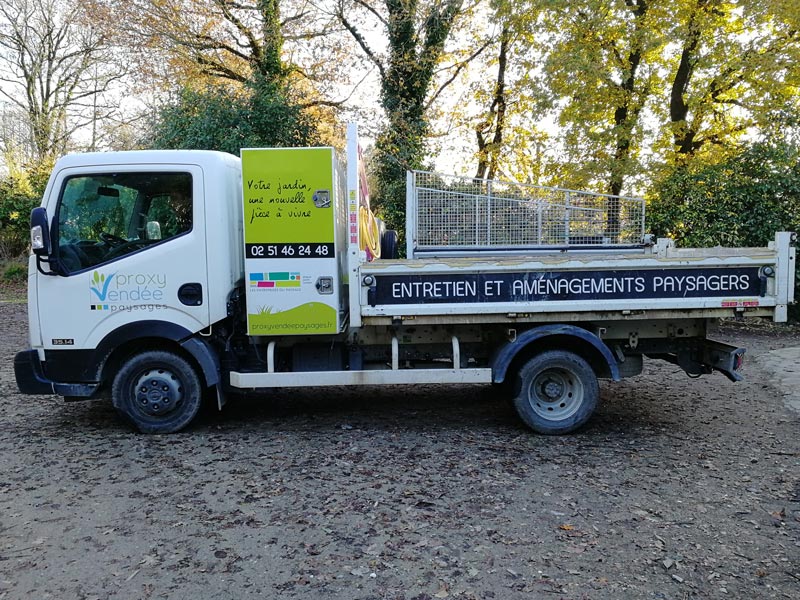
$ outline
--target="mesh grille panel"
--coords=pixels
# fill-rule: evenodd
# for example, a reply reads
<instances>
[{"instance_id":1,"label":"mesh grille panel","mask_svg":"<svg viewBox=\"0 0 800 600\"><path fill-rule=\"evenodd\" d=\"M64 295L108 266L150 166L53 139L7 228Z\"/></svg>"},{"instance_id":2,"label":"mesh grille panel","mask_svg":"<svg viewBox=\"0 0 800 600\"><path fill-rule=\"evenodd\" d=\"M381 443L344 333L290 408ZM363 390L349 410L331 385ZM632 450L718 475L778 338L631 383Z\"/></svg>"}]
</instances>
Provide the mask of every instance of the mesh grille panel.
<instances>
[{"instance_id":1,"label":"mesh grille panel","mask_svg":"<svg viewBox=\"0 0 800 600\"><path fill-rule=\"evenodd\" d=\"M416 247L421 249L443 247L467 248L472 247L576 246L626 246L640 243L644 232L644 199L606 195L494 181L478 180L418 171L413 173L416 208Z\"/></svg>"}]
</instances>

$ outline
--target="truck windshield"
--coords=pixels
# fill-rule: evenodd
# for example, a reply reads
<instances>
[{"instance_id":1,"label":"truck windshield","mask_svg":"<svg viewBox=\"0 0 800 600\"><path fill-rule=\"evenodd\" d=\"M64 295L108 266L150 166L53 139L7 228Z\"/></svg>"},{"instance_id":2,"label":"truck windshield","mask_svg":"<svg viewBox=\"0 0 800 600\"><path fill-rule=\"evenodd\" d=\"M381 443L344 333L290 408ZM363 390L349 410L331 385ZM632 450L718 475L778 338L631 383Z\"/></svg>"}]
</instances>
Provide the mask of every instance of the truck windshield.
<instances>
[{"instance_id":1,"label":"truck windshield","mask_svg":"<svg viewBox=\"0 0 800 600\"><path fill-rule=\"evenodd\" d=\"M193 221L192 202L192 175L184 172L137 172L133 173L108 173L73 176L64 181L57 211L57 230L55 234L58 260L62 269L68 273L79 272L113 260L151 245L168 240L191 230Z\"/></svg>"}]
</instances>

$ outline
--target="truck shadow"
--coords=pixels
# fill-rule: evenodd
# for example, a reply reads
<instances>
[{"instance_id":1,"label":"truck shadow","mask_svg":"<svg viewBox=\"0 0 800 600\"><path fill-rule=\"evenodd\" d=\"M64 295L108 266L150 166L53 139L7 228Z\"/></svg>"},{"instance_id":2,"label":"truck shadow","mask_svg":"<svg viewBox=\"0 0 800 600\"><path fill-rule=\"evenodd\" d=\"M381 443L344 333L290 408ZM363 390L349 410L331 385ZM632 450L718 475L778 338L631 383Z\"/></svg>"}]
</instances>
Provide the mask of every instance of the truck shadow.
<instances>
[{"instance_id":1,"label":"truck shadow","mask_svg":"<svg viewBox=\"0 0 800 600\"><path fill-rule=\"evenodd\" d=\"M219 428L231 432L238 430L321 431L359 429L387 431L477 431L510 434L531 433L518 417L511 403L493 386L465 386L422 385L411 387L339 387L304 389L279 389L271 393L247 394L232 398L220 414L215 408L207 408L193 425L191 429L202 430ZM632 383L603 384L601 388L601 399L595 415L576 435L584 433L597 434L626 433L676 424L650 403L640 386Z\"/></svg>"},{"instance_id":2,"label":"truck shadow","mask_svg":"<svg viewBox=\"0 0 800 600\"><path fill-rule=\"evenodd\" d=\"M278 389L270 393L257 393L234 396L221 412L206 410L195 426L201 428L215 425L234 429L253 426L286 430L371 428L386 429L437 429L460 428L484 423L496 427L514 426L516 416L510 406L501 399L493 396L493 390L488 386L453 386L423 385L412 387L326 387L310 389Z\"/></svg>"},{"instance_id":3,"label":"truck shadow","mask_svg":"<svg viewBox=\"0 0 800 600\"><path fill-rule=\"evenodd\" d=\"M365 387L280 388L268 393L251 393L232 396L221 412L211 402L203 408L197 418L185 431L235 437L239 434L310 432L348 431L354 429L387 433L440 433L453 432L505 436L534 435L520 420L510 402L494 386L421 385L417 386ZM597 410L586 426L571 436L630 436L647 438L666 429L676 435L688 434L687 412L694 410L704 389L685 388L668 394L654 381L639 377L615 383L601 381L601 397ZM124 435L131 431L107 400L66 403L54 399L53 404L36 411L37 429L62 430Z\"/></svg>"}]
</instances>

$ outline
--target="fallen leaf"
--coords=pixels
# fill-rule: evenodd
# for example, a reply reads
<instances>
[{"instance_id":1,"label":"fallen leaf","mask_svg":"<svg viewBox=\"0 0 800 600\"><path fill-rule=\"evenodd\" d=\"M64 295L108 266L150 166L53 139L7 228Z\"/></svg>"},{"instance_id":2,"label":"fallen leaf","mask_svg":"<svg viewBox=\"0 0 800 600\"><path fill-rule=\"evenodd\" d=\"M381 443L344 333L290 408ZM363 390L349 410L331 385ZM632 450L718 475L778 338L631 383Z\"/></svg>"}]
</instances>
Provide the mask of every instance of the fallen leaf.
<instances>
[{"instance_id":1,"label":"fallen leaf","mask_svg":"<svg viewBox=\"0 0 800 600\"><path fill-rule=\"evenodd\" d=\"M159 559L157 555L151 555L147 555L140 561L139 565L150 566L155 565L159 563Z\"/></svg>"}]
</instances>

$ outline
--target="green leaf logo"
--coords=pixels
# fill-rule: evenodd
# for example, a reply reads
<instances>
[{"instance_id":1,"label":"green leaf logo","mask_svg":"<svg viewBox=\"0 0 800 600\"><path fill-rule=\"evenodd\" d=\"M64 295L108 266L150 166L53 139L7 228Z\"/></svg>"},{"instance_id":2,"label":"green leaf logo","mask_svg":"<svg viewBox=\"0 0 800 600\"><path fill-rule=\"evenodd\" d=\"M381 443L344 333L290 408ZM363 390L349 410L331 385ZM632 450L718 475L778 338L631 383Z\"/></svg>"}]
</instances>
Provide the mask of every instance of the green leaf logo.
<instances>
[{"instance_id":1,"label":"green leaf logo","mask_svg":"<svg viewBox=\"0 0 800 600\"><path fill-rule=\"evenodd\" d=\"M109 275L108 278L103 274L102 274L94 270L91 282L94 284L90 286L90 291L94 293L100 301L105 301L107 295L108 289L114 274Z\"/></svg>"}]
</instances>

